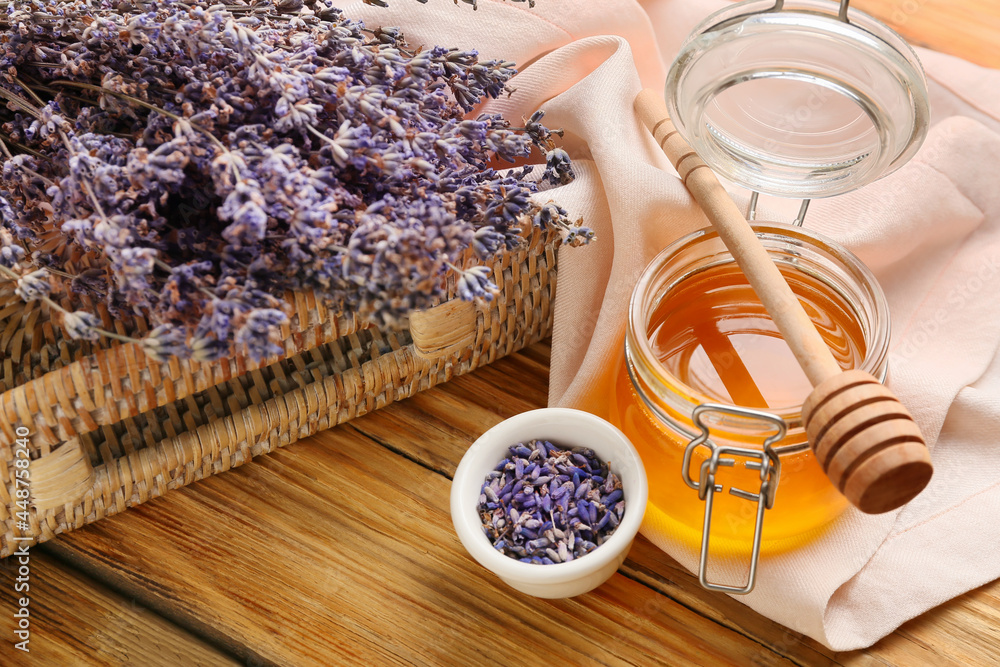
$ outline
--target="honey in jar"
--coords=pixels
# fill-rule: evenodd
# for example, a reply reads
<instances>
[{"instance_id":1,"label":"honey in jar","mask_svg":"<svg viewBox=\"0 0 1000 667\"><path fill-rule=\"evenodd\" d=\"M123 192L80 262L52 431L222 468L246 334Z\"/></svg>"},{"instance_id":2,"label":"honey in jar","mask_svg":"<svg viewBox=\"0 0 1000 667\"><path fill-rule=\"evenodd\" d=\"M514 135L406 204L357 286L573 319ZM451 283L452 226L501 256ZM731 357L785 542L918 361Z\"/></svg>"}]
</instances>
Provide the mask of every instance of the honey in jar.
<instances>
[{"instance_id":1,"label":"honey in jar","mask_svg":"<svg viewBox=\"0 0 1000 667\"><path fill-rule=\"evenodd\" d=\"M594 386L612 395L604 400L608 419L626 433L641 454L649 479L649 502L642 531L655 543L664 537L696 547L702 542L706 503L682 479L683 455L689 441L698 433L691 413L702 403L762 410L784 420L788 432L774 447L785 450L806 441L801 424L801 405L810 392L810 383L728 251L713 231L704 230L682 238L662 252L645 271L633 293L621 358L607 369L607 377ZM756 232L843 368L861 368L883 379L888 339L888 317L884 298L873 276L849 251L803 228L781 225L759 225ZM848 501L833 487L808 448L802 445L797 453L782 455L774 506L765 515L762 552L774 552L800 545L819 532L845 509ZM710 544L713 553L745 553L754 535L757 504L729 489L755 494L761 488L760 473L737 460L736 465L719 469L717 481L726 491L715 494ZM712 442L760 450L765 439L775 432L774 425L751 417L714 413L705 418ZM694 450L688 473L696 480L708 449Z\"/></svg>"}]
</instances>

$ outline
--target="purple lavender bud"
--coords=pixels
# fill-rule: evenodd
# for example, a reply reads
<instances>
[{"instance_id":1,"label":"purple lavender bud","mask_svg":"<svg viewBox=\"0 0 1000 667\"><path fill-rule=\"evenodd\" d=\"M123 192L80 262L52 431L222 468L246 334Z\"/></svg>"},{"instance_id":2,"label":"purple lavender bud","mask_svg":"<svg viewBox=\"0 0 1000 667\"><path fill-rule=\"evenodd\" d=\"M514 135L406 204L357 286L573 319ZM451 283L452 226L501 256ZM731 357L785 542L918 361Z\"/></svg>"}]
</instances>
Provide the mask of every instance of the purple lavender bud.
<instances>
[{"instance_id":1,"label":"purple lavender bud","mask_svg":"<svg viewBox=\"0 0 1000 667\"><path fill-rule=\"evenodd\" d=\"M284 349L274 341L279 336L279 327L287 322L287 315L281 311L274 309L256 309L251 311L243 327L237 332L235 340L237 344L245 345L250 356L256 361L272 356L284 354Z\"/></svg>"},{"instance_id":2,"label":"purple lavender bud","mask_svg":"<svg viewBox=\"0 0 1000 667\"><path fill-rule=\"evenodd\" d=\"M18 245L14 245L12 240L9 245L0 236L0 262L0 266L12 269L24 258L25 253L23 248Z\"/></svg>"},{"instance_id":3,"label":"purple lavender bud","mask_svg":"<svg viewBox=\"0 0 1000 667\"><path fill-rule=\"evenodd\" d=\"M529 550L543 550L548 547L552 544L546 537L542 537L540 538L534 539L526 543L526 545Z\"/></svg>"},{"instance_id":4,"label":"purple lavender bud","mask_svg":"<svg viewBox=\"0 0 1000 667\"><path fill-rule=\"evenodd\" d=\"M492 270L484 266L476 266L461 272L457 286L458 293L461 299L471 301L477 298L483 298L488 301L493 299L493 294L498 288L490 278ZM530 456L530 451L522 455Z\"/></svg>"},{"instance_id":5,"label":"purple lavender bud","mask_svg":"<svg viewBox=\"0 0 1000 667\"><path fill-rule=\"evenodd\" d=\"M211 362L225 357L229 355L230 349L229 343L218 339L200 338L195 338L190 345L192 359L199 362Z\"/></svg>"},{"instance_id":6,"label":"purple lavender bud","mask_svg":"<svg viewBox=\"0 0 1000 667\"><path fill-rule=\"evenodd\" d=\"M623 497L623 493L622 489L616 489L606 496L602 501L605 505L609 507L618 502Z\"/></svg>"},{"instance_id":7,"label":"purple lavender bud","mask_svg":"<svg viewBox=\"0 0 1000 667\"><path fill-rule=\"evenodd\" d=\"M576 247L590 243L596 238L595 232L591 228L580 226L569 228L563 237L563 242L571 247Z\"/></svg>"},{"instance_id":8,"label":"purple lavender bud","mask_svg":"<svg viewBox=\"0 0 1000 667\"><path fill-rule=\"evenodd\" d=\"M477 255L482 258L486 258L494 256L504 245L506 237L492 226L487 225L478 229L473 236L473 247Z\"/></svg>"},{"instance_id":9,"label":"purple lavender bud","mask_svg":"<svg viewBox=\"0 0 1000 667\"><path fill-rule=\"evenodd\" d=\"M485 530L498 542L500 534L506 535L507 548L501 552L513 558L531 557L533 562L546 563L568 562L586 553L588 548L601 543L613 530L619 516L600 503L604 485L596 484L587 468L599 472L602 483L609 475L607 466L585 449L561 450L553 445L533 441L526 444L519 443L510 447L512 459L505 459L504 463L488 474L482 486L479 509ZM487 488L495 494L505 489L513 506L490 503ZM561 468L562 483L553 472ZM575 486L567 472L571 472L579 483ZM569 460L582 467L568 465ZM536 460L529 459L536 452Z\"/></svg>"},{"instance_id":10,"label":"purple lavender bud","mask_svg":"<svg viewBox=\"0 0 1000 667\"><path fill-rule=\"evenodd\" d=\"M144 353L155 361L164 362L172 357L187 358L191 352L186 343L185 331L166 325L162 325L148 333L141 342Z\"/></svg>"},{"instance_id":11,"label":"purple lavender bud","mask_svg":"<svg viewBox=\"0 0 1000 667\"><path fill-rule=\"evenodd\" d=\"M573 181L575 177L571 164L570 158L567 152L560 148L556 148L546 153L546 167L542 179L554 185L565 185Z\"/></svg>"},{"instance_id":12,"label":"purple lavender bud","mask_svg":"<svg viewBox=\"0 0 1000 667\"><path fill-rule=\"evenodd\" d=\"M13 207L10 202L6 197L0 196L0 221L7 223L13 222L18 217Z\"/></svg>"},{"instance_id":13,"label":"purple lavender bud","mask_svg":"<svg viewBox=\"0 0 1000 667\"><path fill-rule=\"evenodd\" d=\"M96 316L90 313L82 311L77 311L63 314L63 326L70 337L74 339L95 341L99 339L99 334L97 330L100 326L101 322Z\"/></svg>"},{"instance_id":14,"label":"purple lavender bud","mask_svg":"<svg viewBox=\"0 0 1000 667\"><path fill-rule=\"evenodd\" d=\"M511 453L518 456L525 457L530 456L531 450L527 447L522 444L514 446L510 448Z\"/></svg>"},{"instance_id":15,"label":"purple lavender bud","mask_svg":"<svg viewBox=\"0 0 1000 667\"><path fill-rule=\"evenodd\" d=\"M41 269L25 275L18 279L15 289L15 294L26 302L40 300L49 296L51 292L51 285L49 281L49 274L45 269Z\"/></svg>"}]
</instances>

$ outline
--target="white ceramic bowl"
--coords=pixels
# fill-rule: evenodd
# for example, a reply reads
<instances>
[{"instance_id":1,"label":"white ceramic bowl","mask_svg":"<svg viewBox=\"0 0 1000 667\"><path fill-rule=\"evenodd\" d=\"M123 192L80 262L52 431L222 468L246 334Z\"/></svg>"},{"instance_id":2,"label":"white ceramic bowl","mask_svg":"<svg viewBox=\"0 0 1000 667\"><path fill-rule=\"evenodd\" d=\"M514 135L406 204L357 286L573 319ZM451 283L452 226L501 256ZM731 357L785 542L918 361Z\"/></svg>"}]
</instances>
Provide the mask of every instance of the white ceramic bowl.
<instances>
[{"instance_id":1,"label":"white ceramic bowl","mask_svg":"<svg viewBox=\"0 0 1000 667\"><path fill-rule=\"evenodd\" d=\"M547 408L522 413L504 421L487 431L470 447L457 468L451 488L451 510L454 526L461 541L472 557L516 590L541 598L562 598L575 596L592 590L612 576L624 560L642 521L648 494L646 474L640 457L626 436L609 422L586 412L561 408ZM543 565L520 562L497 551L484 533L477 507L485 477L507 455L509 446L538 439L546 440L564 447L589 447L603 460L611 463L611 470L621 478L626 508L622 521L610 538L591 552L569 562Z\"/></svg>"}]
</instances>

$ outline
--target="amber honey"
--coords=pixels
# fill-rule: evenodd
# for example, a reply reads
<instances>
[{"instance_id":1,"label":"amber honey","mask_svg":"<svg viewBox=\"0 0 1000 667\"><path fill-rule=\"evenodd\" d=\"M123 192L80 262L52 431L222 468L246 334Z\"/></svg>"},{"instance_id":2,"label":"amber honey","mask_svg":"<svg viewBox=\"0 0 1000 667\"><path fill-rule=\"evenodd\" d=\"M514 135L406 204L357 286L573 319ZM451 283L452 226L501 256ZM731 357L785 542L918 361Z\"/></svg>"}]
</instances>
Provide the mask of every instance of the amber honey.
<instances>
[{"instance_id":1,"label":"amber honey","mask_svg":"<svg viewBox=\"0 0 1000 667\"><path fill-rule=\"evenodd\" d=\"M738 267L714 251L717 238L699 238L678 251L679 261L654 261L632 300L628 350L595 386L595 391L610 393L605 415L623 430L640 452L649 478L649 502L643 531L655 541L664 535L696 547L701 543L705 506L695 490L684 484L681 473L683 452L694 431L689 411L702 402L762 409L783 417L790 429L779 445L805 443L798 410L812 388L791 352ZM777 264L843 368L872 366L868 353L872 343L882 349L887 334L867 307L880 299L877 285L862 284L869 275L846 275L836 270L828 248L806 258L799 244L792 244L792 258ZM774 552L802 544L823 529L847 507L846 499L832 486L809 450L781 457L782 468L774 507L766 512L763 550ZM737 466L721 469L717 480L725 489L716 495L711 534L713 552L746 552L753 535L756 503L729 494L731 487L754 493L760 489L760 475L737 461ZM758 449L774 427L752 420L732 419L711 425L713 442ZM696 480L707 450L699 448L692 459L691 476ZM774 249L789 245L778 237L769 242Z\"/></svg>"}]
</instances>

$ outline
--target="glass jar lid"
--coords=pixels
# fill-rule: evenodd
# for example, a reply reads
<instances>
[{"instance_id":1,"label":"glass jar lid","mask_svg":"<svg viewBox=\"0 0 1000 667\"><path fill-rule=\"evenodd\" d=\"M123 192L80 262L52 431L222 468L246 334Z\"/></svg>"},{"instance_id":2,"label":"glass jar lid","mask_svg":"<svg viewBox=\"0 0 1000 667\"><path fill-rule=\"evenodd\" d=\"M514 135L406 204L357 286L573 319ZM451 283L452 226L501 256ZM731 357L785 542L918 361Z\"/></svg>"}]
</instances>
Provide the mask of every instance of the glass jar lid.
<instances>
[{"instance_id":1,"label":"glass jar lid","mask_svg":"<svg viewBox=\"0 0 1000 667\"><path fill-rule=\"evenodd\" d=\"M714 13L691 33L668 73L665 96L675 126L708 165L721 176L756 191L781 197L816 198L831 196L853 190L894 171L912 156L928 131L929 113L926 84L917 56L899 35L872 17L829 0L749 0Z\"/></svg>"}]
</instances>

